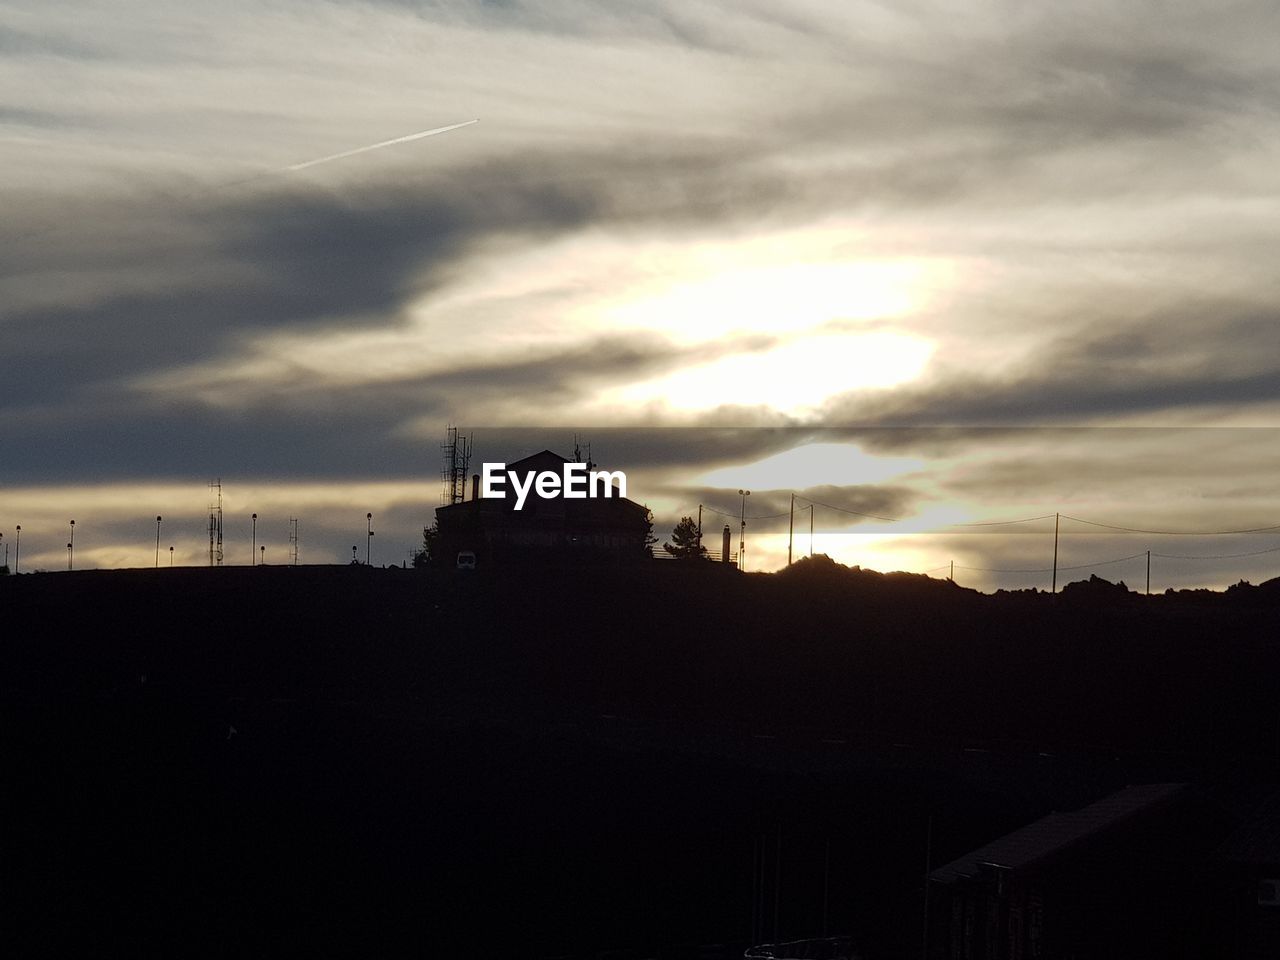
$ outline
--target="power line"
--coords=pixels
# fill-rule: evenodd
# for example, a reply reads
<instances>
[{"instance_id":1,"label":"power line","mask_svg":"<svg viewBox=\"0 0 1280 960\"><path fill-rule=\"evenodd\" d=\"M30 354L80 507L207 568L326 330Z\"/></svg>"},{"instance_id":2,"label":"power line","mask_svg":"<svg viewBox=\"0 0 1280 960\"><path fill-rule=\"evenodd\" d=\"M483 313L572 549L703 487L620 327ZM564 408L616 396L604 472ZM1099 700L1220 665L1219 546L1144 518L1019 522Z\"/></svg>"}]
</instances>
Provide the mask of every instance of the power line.
<instances>
[{"instance_id":1,"label":"power line","mask_svg":"<svg viewBox=\"0 0 1280 960\"><path fill-rule=\"evenodd\" d=\"M770 519L774 519L790 515L788 510L780 513L767 515L746 515L745 519L751 520ZM704 509L715 514L732 519L739 519L741 514L722 511L708 505L704 505Z\"/></svg>"},{"instance_id":2,"label":"power line","mask_svg":"<svg viewBox=\"0 0 1280 960\"><path fill-rule=\"evenodd\" d=\"M1258 551L1243 553L1220 555L1201 555L1197 556L1187 555L1170 555L1152 552L1151 557L1186 560L1211 560L1230 559L1250 557L1273 553L1280 552L1280 546Z\"/></svg>"},{"instance_id":3,"label":"power line","mask_svg":"<svg viewBox=\"0 0 1280 960\"><path fill-rule=\"evenodd\" d=\"M1037 516L1005 520L958 522L934 529L939 533L948 528L963 528L1009 526L1044 521L1057 516L1061 519L1109 530L1135 534L1170 536L1228 536L1266 533L1280 531L1280 524L1231 530L1201 531L1181 531L1134 527L1091 520L1070 515L1045 514ZM1148 551L1119 558L1056 568L1065 571L1078 570L1124 562L1141 557L1195 561L1237 559L1259 556L1280 552L1280 546L1263 550L1229 554L1201 555L1181 555L1157 553ZM812 499L801 494L794 494L795 498L803 501L813 507L819 506L842 514L885 522L900 522L900 518L892 518L870 514ZM1055 568L1016 569L975 567L956 565L958 569L977 572L1012 574L1033 574L1053 572ZM773 514L753 515L743 518L754 521L779 519L790 514L790 510ZM739 514L704 505L704 509L721 517L740 520ZM924 572L929 573L949 567L945 565Z\"/></svg>"},{"instance_id":4,"label":"power line","mask_svg":"<svg viewBox=\"0 0 1280 960\"><path fill-rule=\"evenodd\" d=\"M971 522L961 522L947 525L950 526L988 526L1009 525L1033 522L1055 518L1053 514L1047 514L1040 516L1010 520Z\"/></svg>"},{"instance_id":5,"label":"power line","mask_svg":"<svg viewBox=\"0 0 1280 960\"><path fill-rule=\"evenodd\" d=\"M1168 530L1132 527L1090 520L1061 513L1061 519L1122 532L1153 535L1180 536L1224 536L1263 533L1280 531L1280 524L1242 529L1206 531ZM1005 520L995 520L951 523L933 529L940 531L950 527L984 527L1014 525L1043 521L1054 518L1054 513L1036 516ZM845 514L885 522L902 522L904 518L892 518L858 511L805 497L801 494L796 494L796 499L806 503ZM773 514L761 515L748 515L746 519L760 520L781 518L789 515L789 510ZM724 517L737 518L737 513L720 510L712 506L705 506L706 510ZM1255 554L1239 554L1245 556Z\"/></svg>"},{"instance_id":6,"label":"power line","mask_svg":"<svg viewBox=\"0 0 1280 960\"><path fill-rule=\"evenodd\" d=\"M1012 569L985 568L965 566L957 564L955 569L983 572L1014 574L1051 573L1054 568ZM1078 570L1118 563L1146 556L1146 551L1124 557L1069 566L1057 566L1058 571Z\"/></svg>"},{"instance_id":7,"label":"power line","mask_svg":"<svg viewBox=\"0 0 1280 960\"><path fill-rule=\"evenodd\" d=\"M797 495L797 498L805 501L810 504L837 511L843 513L860 517L888 522L900 522L899 518L889 518L853 510L810 499L801 495Z\"/></svg>"},{"instance_id":8,"label":"power line","mask_svg":"<svg viewBox=\"0 0 1280 960\"><path fill-rule=\"evenodd\" d=\"M1193 536L1215 536L1245 534L1269 532L1280 530L1280 525L1234 530L1206 531L1177 531L1135 528L1110 524L1084 519L1063 514L1061 518L1089 525L1125 532L1158 535Z\"/></svg>"}]
</instances>

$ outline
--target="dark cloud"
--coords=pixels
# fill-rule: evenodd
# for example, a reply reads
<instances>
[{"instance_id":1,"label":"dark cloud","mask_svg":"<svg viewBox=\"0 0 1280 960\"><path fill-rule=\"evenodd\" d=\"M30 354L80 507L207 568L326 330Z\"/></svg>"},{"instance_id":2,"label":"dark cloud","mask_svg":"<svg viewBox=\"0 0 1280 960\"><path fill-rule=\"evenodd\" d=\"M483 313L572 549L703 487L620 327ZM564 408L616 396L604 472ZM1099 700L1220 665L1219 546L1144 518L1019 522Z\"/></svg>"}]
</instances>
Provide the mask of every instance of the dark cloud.
<instances>
[{"instance_id":1,"label":"dark cloud","mask_svg":"<svg viewBox=\"0 0 1280 960\"><path fill-rule=\"evenodd\" d=\"M355 198L293 190L225 201L223 206L183 213L198 220L205 237L184 249L165 246L163 233L152 244L141 238L130 254L136 270L145 272L159 266L173 272L162 280L145 277L131 286L155 286L63 306L46 306L3 317L6 334L0 357L17 367L20 379L11 395L31 400L81 386L208 359L237 349L243 335L270 331L396 324L404 303L434 287L480 237L519 234L529 238L583 224L591 214L591 197L504 177L490 186L502 195L498 203L481 203L479 184L464 192L442 184L424 195L393 188ZM214 275L205 268L210 260L222 266Z\"/></svg>"},{"instance_id":2,"label":"dark cloud","mask_svg":"<svg viewBox=\"0 0 1280 960\"><path fill-rule=\"evenodd\" d=\"M279 478L402 477L436 471L435 439L425 442L408 425L437 417L442 432L447 421L503 398L518 397L536 415L558 418L557 406L586 398L603 382L663 372L686 363L694 350L651 336L621 335L571 343L564 348L458 365L438 373L337 390L299 383L296 390L265 390L259 399L227 409L175 399L161 403L134 395L107 395L102 403L73 401L0 421L0 449L9 450L5 472L16 483L122 479L140 476L177 478L217 473ZM660 456L668 459L708 442L687 437L685 430L590 431L601 457L609 449L616 465L634 470ZM574 431L571 427L537 430L490 429L478 427L488 459L514 459L546 446L568 454ZM743 437L719 430L726 443L719 456L738 450L783 449L786 438ZM766 348L767 337L725 340L718 349L728 352ZM698 359L714 354L715 348L700 347Z\"/></svg>"},{"instance_id":3,"label":"dark cloud","mask_svg":"<svg viewBox=\"0 0 1280 960\"><path fill-rule=\"evenodd\" d=\"M884 520L896 520L910 516L920 493L905 487L868 484L846 486L818 485L796 489L796 525L808 526L807 506L811 502L816 504L815 521L818 529L828 531L845 529L861 524L872 523L882 526ZM759 529L774 532L787 529L790 517L791 490L753 490L746 502L746 516ZM741 502L733 490L693 486L680 489L688 505L694 507L700 503L720 514L727 514L736 520L740 516Z\"/></svg>"},{"instance_id":4,"label":"dark cloud","mask_svg":"<svg viewBox=\"0 0 1280 960\"><path fill-rule=\"evenodd\" d=\"M1023 425L1094 422L1137 414L1208 407L1238 408L1280 401L1280 349L1274 336L1276 318L1263 309L1207 303L1167 314L1105 322L1061 340L1011 371L991 374L946 372L923 385L913 385L876 397L851 395L828 406L831 422L885 426L974 425Z\"/></svg>"}]
</instances>

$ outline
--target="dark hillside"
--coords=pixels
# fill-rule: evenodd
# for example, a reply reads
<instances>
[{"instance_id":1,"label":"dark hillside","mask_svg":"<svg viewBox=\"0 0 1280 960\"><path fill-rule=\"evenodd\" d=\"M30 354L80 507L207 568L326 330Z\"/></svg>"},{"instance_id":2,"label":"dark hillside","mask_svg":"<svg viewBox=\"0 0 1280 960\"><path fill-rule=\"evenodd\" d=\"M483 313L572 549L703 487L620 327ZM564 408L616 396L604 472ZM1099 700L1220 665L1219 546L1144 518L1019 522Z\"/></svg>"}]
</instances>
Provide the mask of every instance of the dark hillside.
<instances>
[{"instance_id":1,"label":"dark hillside","mask_svg":"<svg viewBox=\"0 0 1280 960\"><path fill-rule=\"evenodd\" d=\"M826 928L853 935L868 956L889 956L918 941L919 891L930 817L936 863L1046 813L1142 778L1194 780L1218 789L1273 780L1280 739L1273 687L1280 672L1280 584L1143 597L1094 580L1060 592L981 595L943 581L844 568L817 559L772 576L672 563L635 568L551 568L463 573L351 567L280 567L84 572L0 578L0 677L4 677L5 937L25 954L97 947L172 954L210 943L235 954L312 951L433 954L449 946L488 956L590 955L609 948L683 956L675 945L725 943L728 956L754 938L814 936Z\"/></svg>"}]
</instances>

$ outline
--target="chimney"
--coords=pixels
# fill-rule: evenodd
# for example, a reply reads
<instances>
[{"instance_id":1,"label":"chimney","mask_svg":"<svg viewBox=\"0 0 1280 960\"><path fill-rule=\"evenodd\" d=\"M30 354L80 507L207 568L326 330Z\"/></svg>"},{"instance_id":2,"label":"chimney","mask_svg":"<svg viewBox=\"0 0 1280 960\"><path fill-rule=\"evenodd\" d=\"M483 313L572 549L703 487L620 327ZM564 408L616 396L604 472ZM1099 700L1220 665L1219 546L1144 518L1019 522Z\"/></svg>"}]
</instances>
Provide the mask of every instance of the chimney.
<instances>
[{"instance_id":1,"label":"chimney","mask_svg":"<svg viewBox=\"0 0 1280 960\"><path fill-rule=\"evenodd\" d=\"M478 499L479 493L480 474L473 474L471 478L471 499L474 500Z\"/></svg>"},{"instance_id":2,"label":"chimney","mask_svg":"<svg viewBox=\"0 0 1280 960\"><path fill-rule=\"evenodd\" d=\"M730 558L731 536L730 526L726 524L723 529L722 538L722 562L729 562Z\"/></svg>"}]
</instances>

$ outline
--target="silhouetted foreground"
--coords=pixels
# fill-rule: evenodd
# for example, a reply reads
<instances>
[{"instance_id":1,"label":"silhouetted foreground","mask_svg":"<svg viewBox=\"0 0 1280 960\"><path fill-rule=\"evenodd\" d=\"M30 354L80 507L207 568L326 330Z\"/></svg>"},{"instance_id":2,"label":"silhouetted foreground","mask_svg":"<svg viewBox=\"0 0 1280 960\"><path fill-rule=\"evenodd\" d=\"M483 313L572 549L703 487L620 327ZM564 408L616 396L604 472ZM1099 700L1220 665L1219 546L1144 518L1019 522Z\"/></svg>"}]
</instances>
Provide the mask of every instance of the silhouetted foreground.
<instances>
[{"instance_id":1,"label":"silhouetted foreground","mask_svg":"<svg viewBox=\"0 0 1280 960\"><path fill-rule=\"evenodd\" d=\"M1230 833L1275 780L1280 734L1274 689L1280 670L1280 584L1142 598L1097 581L1046 594L980 595L941 581L844 569L817 560L773 576L680 564L445 573L357 567L239 568L42 574L0 579L5 766L4 937L22 955L90 948L183 954L203 945L238 956L294 952L436 955L447 948L478 956L740 957L747 944L844 934L862 957L920 956L925 862L937 867L1055 810L1076 809L1132 782L1189 782ZM1205 936L1216 936L1223 919L1206 910Z\"/></svg>"}]
</instances>

